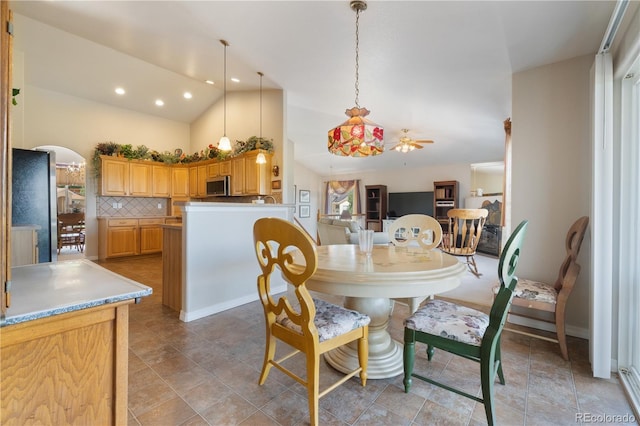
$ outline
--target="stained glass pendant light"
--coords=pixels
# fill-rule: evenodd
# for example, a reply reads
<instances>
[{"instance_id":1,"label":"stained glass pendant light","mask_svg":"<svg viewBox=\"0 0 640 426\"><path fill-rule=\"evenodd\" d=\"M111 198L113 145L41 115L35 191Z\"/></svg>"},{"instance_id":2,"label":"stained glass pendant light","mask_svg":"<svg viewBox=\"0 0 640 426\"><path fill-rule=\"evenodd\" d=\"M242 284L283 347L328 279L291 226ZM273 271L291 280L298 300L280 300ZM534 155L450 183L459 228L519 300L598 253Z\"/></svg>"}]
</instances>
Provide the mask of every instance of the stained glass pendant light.
<instances>
[{"instance_id":1,"label":"stained glass pendant light","mask_svg":"<svg viewBox=\"0 0 640 426\"><path fill-rule=\"evenodd\" d=\"M219 151L231 151L232 147L229 139L226 135L226 85L227 79L226 75L227 67L226 54L229 43L225 40L220 40L224 47L224 72L223 95L223 124L224 128L223 135L219 141L218 146Z\"/></svg>"},{"instance_id":2,"label":"stained glass pendant light","mask_svg":"<svg viewBox=\"0 0 640 426\"><path fill-rule=\"evenodd\" d=\"M349 118L348 120L328 132L328 150L333 154L341 156L361 157L372 156L380 154L384 151L383 128L364 117L371 112L365 108L361 108L359 104L359 18L360 12L366 10L367 6L366 2L362 0L354 0L350 2L351 9L356 12L356 30L355 103L354 107L345 111L345 113Z\"/></svg>"},{"instance_id":3,"label":"stained glass pendant light","mask_svg":"<svg viewBox=\"0 0 640 426\"><path fill-rule=\"evenodd\" d=\"M260 109L259 107L260 113L260 127L259 140L258 144L261 144L262 138L262 78L264 74L261 72L256 73L260 76ZM261 152L257 155L256 159L256 163L259 164L266 164L266 159L265 155Z\"/></svg>"}]
</instances>

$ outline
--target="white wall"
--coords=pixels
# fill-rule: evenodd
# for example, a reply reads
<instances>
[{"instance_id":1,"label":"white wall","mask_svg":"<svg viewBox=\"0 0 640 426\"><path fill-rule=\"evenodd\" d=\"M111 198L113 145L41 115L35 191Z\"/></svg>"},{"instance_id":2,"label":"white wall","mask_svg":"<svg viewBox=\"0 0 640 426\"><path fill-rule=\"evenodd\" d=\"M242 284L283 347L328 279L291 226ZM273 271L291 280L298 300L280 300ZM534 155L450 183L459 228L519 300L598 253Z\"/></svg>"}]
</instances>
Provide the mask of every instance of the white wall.
<instances>
[{"instance_id":1,"label":"white wall","mask_svg":"<svg viewBox=\"0 0 640 426\"><path fill-rule=\"evenodd\" d=\"M513 121L512 130L513 152L512 201L512 222L513 226L525 219L529 219L529 226L518 271L519 276L546 282L554 282L565 253L565 236L572 223L580 216L589 215L591 186L590 133L590 70L594 56L588 55L565 61L513 74ZM578 260L582 268L576 285L568 303L566 321L569 326L588 330L589 311L590 234L588 230Z\"/></svg>"}]
</instances>

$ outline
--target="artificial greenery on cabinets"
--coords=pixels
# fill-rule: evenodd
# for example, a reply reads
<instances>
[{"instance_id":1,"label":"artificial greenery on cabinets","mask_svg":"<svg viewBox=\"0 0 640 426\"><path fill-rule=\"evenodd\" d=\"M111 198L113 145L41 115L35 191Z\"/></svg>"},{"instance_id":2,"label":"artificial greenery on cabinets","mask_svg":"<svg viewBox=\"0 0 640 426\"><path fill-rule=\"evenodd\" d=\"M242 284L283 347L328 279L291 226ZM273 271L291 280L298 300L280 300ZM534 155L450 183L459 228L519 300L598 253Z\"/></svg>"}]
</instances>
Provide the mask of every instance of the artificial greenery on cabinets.
<instances>
[{"instance_id":1,"label":"artificial greenery on cabinets","mask_svg":"<svg viewBox=\"0 0 640 426\"><path fill-rule=\"evenodd\" d=\"M101 164L100 159L100 155L114 156L118 156L130 159L138 159L154 161L169 164L179 163L183 164L212 159L224 160L244 153L258 149L266 150L267 152L272 153L274 148L273 140L255 136L252 136L245 141L237 140L231 152L225 152L221 151L211 143L204 149L189 155L184 153L181 149L175 149L173 153L169 151L159 152L148 148L144 145L139 145L135 148L130 144L118 144L111 141L98 143L94 150L93 161L93 168L97 178L100 174L100 168Z\"/></svg>"}]
</instances>

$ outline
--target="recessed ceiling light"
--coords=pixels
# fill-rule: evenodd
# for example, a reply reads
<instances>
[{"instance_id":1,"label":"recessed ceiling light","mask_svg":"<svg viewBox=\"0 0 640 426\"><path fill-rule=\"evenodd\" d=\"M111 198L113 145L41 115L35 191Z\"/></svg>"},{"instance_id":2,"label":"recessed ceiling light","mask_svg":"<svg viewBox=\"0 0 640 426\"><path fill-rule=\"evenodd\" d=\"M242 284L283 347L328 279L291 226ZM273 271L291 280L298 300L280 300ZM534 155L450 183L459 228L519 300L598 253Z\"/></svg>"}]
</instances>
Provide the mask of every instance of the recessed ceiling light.
<instances>
[{"instance_id":1,"label":"recessed ceiling light","mask_svg":"<svg viewBox=\"0 0 640 426\"><path fill-rule=\"evenodd\" d=\"M157 99L155 102L155 105L158 106L163 106L164 104L164 103L161 99Z\"/></svg>"},{"instance_id":2,"label":"recessed ceiling light","mask_svg":"<svg viewBox=\"0 0 640 426\"><path fill-rule=\"evenodd\" d=\"M115 89L115 93L119 95L124 95L126 93L125 89L121 88L122 87L118 87Z\"/></svg>"},{"instance_id":3,"label":"recessed ceiling light","mask_svg":"<svg viewBox=\"0 0 640 426\"><path fill-rule=\"evenodd\" d=\"M183 97L186 99L190 99L192 98L192 94L189 92L184 92Z\"/></svg>"},{"instance_id":4,"label":"recessed ceiling light","mask_svg":"<svg viewBox=\"0 0 640 426\"><path fill-rule=\"evenodd\" d=\"M215 84L214 82L210 80L206 80L205 83L212 85Z\"/></svg>"},{"instance_id":5,"label":"recessed ceiling light","mask_svg":"<svg viewBox=\"0 0 640 426\"><path fill-rule=\"evenodd\" d=\"M238 83L241 81L237 78L231 78L231 81L237 83Z\"/></svg>"}]
</instances>

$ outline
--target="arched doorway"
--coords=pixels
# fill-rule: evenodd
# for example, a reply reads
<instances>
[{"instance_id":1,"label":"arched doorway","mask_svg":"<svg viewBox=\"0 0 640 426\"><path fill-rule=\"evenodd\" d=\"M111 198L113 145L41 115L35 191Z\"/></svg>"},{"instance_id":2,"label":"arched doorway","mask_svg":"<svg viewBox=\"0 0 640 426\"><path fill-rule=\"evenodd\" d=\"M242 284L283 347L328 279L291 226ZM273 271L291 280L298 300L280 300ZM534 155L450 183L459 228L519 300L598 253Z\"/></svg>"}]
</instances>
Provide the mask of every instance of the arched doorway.
<instances>
[{"instance_id":1,"label":"arched doorway","mask_svg":"<svg viewBox=\"0 0 640 426\"><path fill-rule=\"evenodd\" d=\"M64 147L52 145L35 146L35 149L55 152L56 164L57 210L58 218L63 219L66 225L70 217L72 220L71 225L60 228L63 222L59 222L58 237L59 241L58 248L58 260L66 260L74 258L84 258L84 248L86 244L84 229L84 219L81 224L75 224L77 219L83 217L86 209L86 190L85 159L75 151Z\"/></svg>"}]
</instances>

